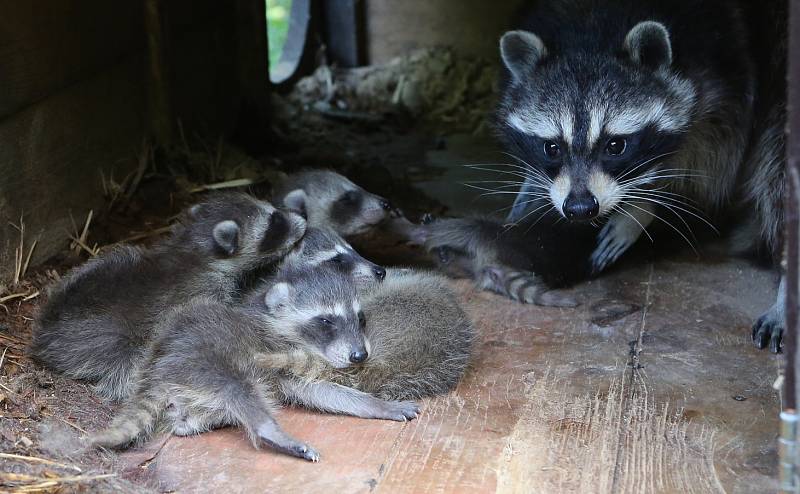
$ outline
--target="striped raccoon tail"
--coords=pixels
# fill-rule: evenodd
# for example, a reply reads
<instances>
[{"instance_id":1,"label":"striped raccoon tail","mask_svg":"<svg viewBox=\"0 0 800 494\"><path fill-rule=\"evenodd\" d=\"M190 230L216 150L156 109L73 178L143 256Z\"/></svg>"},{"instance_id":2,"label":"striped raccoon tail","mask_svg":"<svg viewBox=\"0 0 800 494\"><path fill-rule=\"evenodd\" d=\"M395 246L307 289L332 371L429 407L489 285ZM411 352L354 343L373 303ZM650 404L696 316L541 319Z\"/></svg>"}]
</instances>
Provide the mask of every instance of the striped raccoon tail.
<instances>
[{"instance_id":1,"label":"striped raccoon tail","mask_svg":"<svg viewBox=\"0 0 800 494\"><path fill-rule=\"evenodd\" d=\"M550 290L540 277L533 272L514 270L504 266L492 265L485 267L478 272L476 278L476 283L478 287L501 294L521 303L558 307L574 307L580 304L570 295L558 290Z\"/></svg>"},{"instance_id":2,"label":"striped raccoon tail","mask_svg":"<svg viewBox=\"0 0 800 494\"><path fill-rule=\"evenodd\" d=\"M112 449L123 449L131 445L141 438L147 437L151 433L164 410L166 406L166 400L161 396L157 397L150 394L143 396L138 394L133 396L115 416L107 428L92 435L90 439L91 446Z\"/></svg>"},{"instance_id":3,"label":"striped raccoon tail","mask_svg":"<svg viewBox=\"0 0 800 494\"><path fill-rule=\"evenodd\" d=\"M298 349L294 349L283 352L256 353L255 357L256 365L262 368L279 371L306 380L319 380L326 371L330 370L329 364L319 357L309 352Z\"/></svg>"}]
</instances>

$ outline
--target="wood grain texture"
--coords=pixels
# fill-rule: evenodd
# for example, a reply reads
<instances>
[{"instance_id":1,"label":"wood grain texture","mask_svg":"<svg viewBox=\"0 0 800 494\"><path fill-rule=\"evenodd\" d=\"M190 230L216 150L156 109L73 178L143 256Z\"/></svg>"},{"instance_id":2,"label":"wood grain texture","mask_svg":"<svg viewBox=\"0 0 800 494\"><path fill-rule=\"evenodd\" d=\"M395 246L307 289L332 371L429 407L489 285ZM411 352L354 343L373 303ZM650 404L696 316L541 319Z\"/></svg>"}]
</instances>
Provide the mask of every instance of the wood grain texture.
<instances>
[{"instance_id":1,"label":"wood grain texture","mask_svg":"<svg viewBox=\"0 0 800 494\"><path fill-rule=\"evenodd\" d=\"M163 488L191 491L202 488L219 491L433 493L549 493L774 492L778 401L772 386L777 362L752 347L746 338L750 321L772 297L772 277L741 262L730 261L699 264L675 260L624 269L577 289L585 303L575 310L522 306L487 293L477 293L464 281L455 285L482 335L473 364L455 393L423 402L423 412L417 420L404 424L323 415L295 409L281 411L279 421L295 436L313 445L323 455L320 464L311 464L265 451L254 451L239 430L227 429L190 439L170 439L146 473ZM744 301L740 295L746 289L751 295Z\"/></svg>"}]
</instances>

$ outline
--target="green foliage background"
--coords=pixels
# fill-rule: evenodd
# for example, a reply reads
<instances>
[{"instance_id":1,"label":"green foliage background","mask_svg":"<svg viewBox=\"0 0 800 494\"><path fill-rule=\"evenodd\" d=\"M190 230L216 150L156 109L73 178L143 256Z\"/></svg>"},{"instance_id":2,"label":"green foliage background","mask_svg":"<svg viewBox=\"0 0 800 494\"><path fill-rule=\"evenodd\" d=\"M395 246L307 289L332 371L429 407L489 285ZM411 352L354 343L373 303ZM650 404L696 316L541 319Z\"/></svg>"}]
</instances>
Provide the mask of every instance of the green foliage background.
<instances>
[{"instance_id":1,"label":"green foliage background","mask_svg":"<svg viewBox=\"0 0 800 494\"><path fill-rule=\"evenodd\" d=\"M269 65L271 70L279 61L285 43L288 30L291 7L292 0L266 0L269 52Z\"/></svg>"}]
</instances>

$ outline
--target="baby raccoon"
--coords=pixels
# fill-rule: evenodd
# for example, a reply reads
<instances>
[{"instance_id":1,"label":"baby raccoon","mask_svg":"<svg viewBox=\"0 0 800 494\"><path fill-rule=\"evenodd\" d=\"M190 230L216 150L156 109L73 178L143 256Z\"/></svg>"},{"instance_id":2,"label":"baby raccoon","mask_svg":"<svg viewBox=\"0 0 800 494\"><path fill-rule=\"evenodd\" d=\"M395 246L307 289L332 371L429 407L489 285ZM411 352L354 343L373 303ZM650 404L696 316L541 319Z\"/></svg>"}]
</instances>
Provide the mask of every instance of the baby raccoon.
<instances>
[{"instance_id":1,"label":"baby raccoon","mask_svg":"<svg viewBox=\"0 0 800 494\"><path fill-rule=\"evenodd\" d=\"M407 269L390 269L384 282L369 289L363 298L363 310L366 317L366 337L371 347L369 358L359 365L346 368L337 368L303 345L288 351L269 351L260 353L256 358L257 363L264 368L278 370L297 379L283 381L281 389L290 399L304 402L319 384L346 386L388 400L409 400L446 393L455 388L466 369L471 355L475 332L470 320L460 306L444 277L427 272Z\"/></svg>"},{"instance_id":2,"label":"baby raccoon","mask_svg":"<svg viewBox=\"0 0 800 494\"><path fill-rule=\"evenodd\" d=\"M423 224L415 225L402 218L393 222L393 229L413 243L424 246L442 271L453 277L464 277L473 279L478 287L503 295L516 301L546 306L571 307L578 305L577 301L565 293L551 289L568 285L581 279L585 271L584 264L578 261L589 252L586 248L587 243L579 241L579 232L574 227L570 231L572 242L565 242L557 228L533 228L517 225L504 225L492 218L459 218L433 219L428 216ZM594 232L586 230L585 235L587 240L594 236Z\"/></svg>"},{"instance_id":3,"label":"baby raccoon","mask_svg":"<svg viewBox=\"0 0 800 494\"><path fill-rule=\"evenodd\" d=\"M304 383L261 368L255 358L257 352L275 352L299 346L336 369L367 361L371 345L364 332L365 322L352 281L334 268L318 267L312 270L283 270L269 283L254 291L241 307L231 306L209 297L197 298L169 313L148 350L146 361L139 374L136 392L126 403L108 428L92 437L92 445L113 448L124 447L147 435L160 423L177 436L194 434L225 425L237 425L243 428L256 448L265 445L287 454L313 461L319 460L319 454L310 447L284 433L271 414L278 397L320 410L369 418L405 421L416 417L420 409L412 402L388 402L352 389L328 383Z\"/></svg>"},{"instance_id":4,"label":"baby raccoon","mask_svg":"<svg viewBox=\"0 0 800 494\"><path fill-rule=\"evenodd\" d=\"M365 233L369 231L387 218L392 211L392 207L386 199L366 191L338 173L324 170L311 170L290 175L276 187L273 193L273 202L299 212L306 217L310 226L328 226L346 238Z\"/></svg>"},{"instance_id":5,"label":"baby raccoon","mask_svg":"<svg viewBox=\"0 0 800 494\"><path fill-rule=\"evenodd\" d=\"M351 277L360 286L383 280L387 271L382 267L367 260L357 252L338 234L333 230L325 226L309 227L304 237L286 257L282 262L282 266L288 266L312 268L318 266L325 265L332 266Z\"/></svg>"},{"instance_id":6,"label":"baby raccoon","mask_svg":"<svg viewBox=\"0 0 800 494\"><path fill-rule=\"evenodd\" d=\"M135 365L140 359L152 329L162 318L166 310L195 296L206 295L225 301L230 299L243 274L264 264L276 261L283 257L305 232L305 221L297 214L278 210L270 204L243 194L219 194L193 206L169 237L150 248L120 246L77 268L50 292L49 298L37 317L31 353L39 362L72 378L96 382L98 393L117 400L129 394L130 378Z\"/></svg>"}]
</instances>

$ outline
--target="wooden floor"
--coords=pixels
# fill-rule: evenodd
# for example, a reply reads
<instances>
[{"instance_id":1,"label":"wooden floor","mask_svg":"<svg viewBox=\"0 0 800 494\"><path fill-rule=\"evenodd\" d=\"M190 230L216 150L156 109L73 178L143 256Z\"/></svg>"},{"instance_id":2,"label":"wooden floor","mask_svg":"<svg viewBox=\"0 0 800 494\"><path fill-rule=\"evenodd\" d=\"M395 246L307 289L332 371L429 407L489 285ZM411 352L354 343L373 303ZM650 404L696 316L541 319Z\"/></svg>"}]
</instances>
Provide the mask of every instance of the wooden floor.
<instances>
[{"instance_id":1,"label":"wooden floor","mask_svg":"<svg viewBox=\"0 0 800 494\"><path fill-rule=\"evenodd\" d=\"M775 492L778 397L772 386L780 359L754 349L749 342L749 326L754 317L769 304L774 292L772 276L736 260L698 263L677 260L631 265L577 289L585 303L576 309L557 309L518 305L487 293L477 293L465 282L455 283L481 334L473 366L455 393L425 402L420 419L405 424L317 414L301 410L283 410L278 418L288 431L320 450L322 462L314 464L251 448L239 430L227 429L191 438L171 437L125 455L128 476L146 479L159 489L186 492L398 492L402 493L535 492L739 492Z\"/></svg>"}]
</instances>

